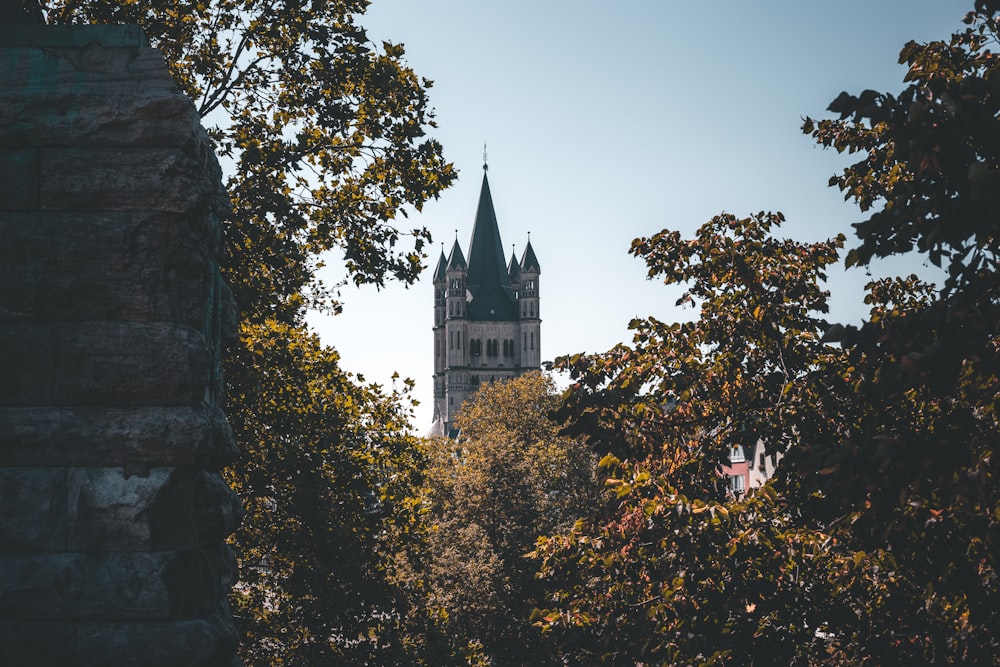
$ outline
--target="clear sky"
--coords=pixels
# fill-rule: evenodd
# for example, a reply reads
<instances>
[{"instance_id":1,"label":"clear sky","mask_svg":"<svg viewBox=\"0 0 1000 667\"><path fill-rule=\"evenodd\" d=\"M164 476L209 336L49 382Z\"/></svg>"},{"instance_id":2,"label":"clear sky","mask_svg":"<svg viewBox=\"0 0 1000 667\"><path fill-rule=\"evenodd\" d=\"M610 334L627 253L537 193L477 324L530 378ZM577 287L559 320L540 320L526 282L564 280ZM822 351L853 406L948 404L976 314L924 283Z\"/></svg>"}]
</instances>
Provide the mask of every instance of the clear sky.
<instances>
[{"instance_id":1,"label":"clear sky","mask_svg":"<svg viewBox=\"0 0 1000 667\"><path fill-rule=\"evenodd\" d=\"M756 0L624 0L614 3L585 0L374 0L363 22L371 39L405 44L407 63L435 83L429 92L439 126L433 133L461 173L457 183L408 221L429 227L435 239L422 280L410 288L345 288L343 315L315 316L310 321L325 342L339 349L344 368L387 383L394 370L417 381L416 431L423 433L432 421L432 271L443 241L446 252L456 235L467 253L480 188L483 144L487 143L490 184L503 242L521 254L529 233L541 267L542 358L604 350L630 338L626 323L634 316L654 315L668 321L692 316L673 307L677 292L645 279L644 264L627 254L631 239L671 228L688 235L719 211L743 215L762 210L781 210L788 220L780 233L802 240L819 240L849 230L862 214L826 182L848 159L817 147L799 129L804 116L822 117L827 104L841 91L899 91L905 69L896 63L903 43L944 38L959 28L972 0ZM865 272L832 270L833 320L855 321L865 312L860 300ZM878 269L898 273L922 269L913 259ZM335 281L343 273L331 267L328 280Z\"/></svg>"}]
</instances>

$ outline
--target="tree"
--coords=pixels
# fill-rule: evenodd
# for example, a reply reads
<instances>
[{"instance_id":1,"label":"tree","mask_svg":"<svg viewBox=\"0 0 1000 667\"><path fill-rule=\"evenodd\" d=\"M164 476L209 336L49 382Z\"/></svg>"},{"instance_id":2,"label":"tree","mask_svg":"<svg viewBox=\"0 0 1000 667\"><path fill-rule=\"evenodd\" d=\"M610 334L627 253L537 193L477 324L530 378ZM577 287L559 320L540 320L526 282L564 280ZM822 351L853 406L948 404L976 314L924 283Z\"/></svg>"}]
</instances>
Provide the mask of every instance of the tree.
<instances>
[{"instance_id":1,"label":"tree","mask_svg":"<svg viewBox=\"0 0 1000 667\"><path fill-rule=\"evenodd\" d=\"M428 582L424 597L416 602L441 621L442 631L451 638L450 659L496 665L551 664L555 657L529 622L529 613L541 602L541 591L535 577L535 565L525 557L539 536L570 524L589 510L600 490L593 477L595 462L589 450L579 441L560 436L549 415L559 400L551 379L535 371L511 380L482 386L463 407L456 420L462 435L455 441L442 438L429 442L424 501L428 514L429 534L422 574Z\"/></svg>"},{"instance_id":2,"label":"tree","mask_svg":"<svg viewBox=\"0 0 1000 667\"><path fill-rule=\"evenodd\" d=\"M423 460L415 439L408 434L408 414L399 393L386 395L376 386L366 386L340 369L338 355L298 327L271 321L248 333L232 368L240 375L230 379L230 423L242 436L242 446L261 458L256 465L238 467L228 472L229 481L240 490L247 515L236 536L242 566L233 606L248 639L242 655L247 665L404 664L415 662L408 637L402 593L392 582L395 553L420 536L419 517L412 499Z\"/></svg>"},{"instance_id":3,"label":"tree","mask_svg":"<svg viewBox=\"0 0 1000 667\"><path fill-rule=\"evenodd\" d=\"M873 258L912 251L948 271L941 287L924 285L912 278L874 284L871 291L872 317L861 327L836 332L855 371L846 379L862 408L859 426L838 439L819 439L789 467L800 478L818 468L830 471L819 487L863 551L884 556L882 568L906 583L886 593L870 643L891 660L990 664L997 652L1000 592L996 579L1000 497L995 484L999 437L996 408L1000 387L997 214L1000 210L1000 147L995 140L1000 123L1000 73L996 54L990 50L1000 31L997 3L980 1L965 18L966 28L947 39L926 44L907 43L899 60L908 65L905 88L897 95L866 91L857 96L842 93L829 107L839 118L806 122L803 129L823 145L864 156L831 180L869 216L855 225L860 245L848 255L847 264L867 265Z\"/></svg>"},{"instance_id":4,"label":"tree","mask_svg":"<svg viewBox=\"0 0 1000 667\"><path fill-rule=\"evenodd\" d=\"M558 361L575 379L562 414L571 427L611 453L602 463L618 496L609 520L588 522L541 542L536 554L554 585L549 607L535 615L543 629L575 638L581 662L656 664L995 664L1000 626L996 551L1000 528L1000 493L997 489L998 427L997 192L997 60L987 47L998 35L997 3L978 2L965 30L944 41L904 46L908 85L900 95L844 93L830 105L839 118L805 122L804 129L824 145L864 156L832 180L870 216L855 226L860 244L847 255L848 265L867 265L873 258L915 251L948 271L941 287L908 276L872 282L868 287L869 317L861 327L827 325L796 306L824 312L814 284L835 257L830 242L823 253L745 238L746 220L727 228L718 218L688 242L664 233L633 246L667 282L693 280L692 294L702 299L701 320L687 326L635 321L635 346ZM721 503L711 493L712 470L727 448L746 438L786 452L773 484L739 502ZM796 293L775 281L796 277Z\"/></svg>"},{"instance_id":5,"label":"tree","mask_svg":"<svg viewBox=\"0 0 1000 667\"><path fill-rule=\"evenodd\" d=\"M230 422L243 456L227 473L248 510L235 541L245 580L232 599L249 633L240 655L247 664L351 664L408 662L409 641L399 633L405 612L391 574L392 553L406 544L414 519L406 490L422 460L417 442L406 435L405 392L387 392L342 372L336 352L321 345L306 329L303 316L308 308L338 309L337 285L325 286L315 276L326 252L335 248L345 256L344 281L382 285L386 279L416 280L430 235L425 228L400 226L402 219L447 187L457 175L436 141L424 135L434 124L426 93L431 84L406 66L402 44L372 44L359 21L368 0L262 2L258 0L153 1L52 0L46 9L49 23L138 23L165 57L176 82L194 101L224 166L233 212L225 226L226 256L221 267L239 308L240 333L225 363Z\"/></svg>"},{"instance_id":6,"label":"tree","mask_svg":"<svg viewBox=\"0 0 1000 667\"><path fill-rule=\"evenodd\" d=\"M736 503L729 501L718 470L735 447L750 448L760 441L768 452L786 452L806 430L825 426L811 408L817 399L816 373L839 365L840 351L822 342L828 293L821 288L827 266L835 263L843 237L807 245L773 238L772 231L784 221L780 214L760 213L743 219L723 213L702 226L693 240L668 231L633 242L632 253L645 259L651 277L688 285L679 302L700 307L699 319L670 325L651 318L633 320L634 341L601 354L564 357L554 363L573 379L560 412L570 433L585 435L593 448L606 454L601 464L614 497L605 513L541 541L535 553L552 588L549 607L535 612L536 621L567 648L566 659L575 664L687 664L778 664L801 661L820 650L815 635L825 587L818 583L824 563L815 559L825 536L797 527L792 510L768 487L765 493Z\"/></svg>"}]
</instances>

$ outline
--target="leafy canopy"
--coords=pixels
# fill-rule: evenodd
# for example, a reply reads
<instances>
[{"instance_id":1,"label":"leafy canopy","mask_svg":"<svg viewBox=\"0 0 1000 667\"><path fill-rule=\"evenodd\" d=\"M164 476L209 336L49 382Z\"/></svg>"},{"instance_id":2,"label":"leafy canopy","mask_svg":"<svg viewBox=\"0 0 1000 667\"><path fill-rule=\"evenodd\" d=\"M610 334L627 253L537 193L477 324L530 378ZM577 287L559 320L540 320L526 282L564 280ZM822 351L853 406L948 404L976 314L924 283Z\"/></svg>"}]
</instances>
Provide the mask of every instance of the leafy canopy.
<instances>
[{"instance_id":1,"label":"leafy canopy","mask_svg":"<svg viewBox=\"0 0 1000 667\"><path fill-rule=\"evenodd\" d=\"M225 169L234 212L226 228L228 256L225 272L244 316L297 318L303 305L336 306L336 293L320 284L314 276L321 253L336 248L343 254L347 276L355 282L382 285L388 276L408 283L416 280L430 235L426 227L401 228L409 206L416 210L452 183L457 173L442 157L440 144L424 134L435 122L425 94L432 82L417 76L403 61L404 46L387 42L373 44L357 21L370 3L359 0L265 2L261 0L164 1L53 0L48 7L49 22L139 23L163 54L178 85L191 97L210 132Z\"/></svg>"}]
</instances>

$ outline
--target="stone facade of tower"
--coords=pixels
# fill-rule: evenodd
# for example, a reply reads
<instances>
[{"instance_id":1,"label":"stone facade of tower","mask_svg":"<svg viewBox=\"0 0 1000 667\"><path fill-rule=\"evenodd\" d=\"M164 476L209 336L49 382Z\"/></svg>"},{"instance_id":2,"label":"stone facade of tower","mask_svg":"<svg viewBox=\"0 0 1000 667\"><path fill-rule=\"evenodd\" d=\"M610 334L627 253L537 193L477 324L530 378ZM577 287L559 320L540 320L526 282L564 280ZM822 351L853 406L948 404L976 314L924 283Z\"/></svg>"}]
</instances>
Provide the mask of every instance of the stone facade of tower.
<instances>
[{"instance_id":1,"label":"stone facade of tower","mask_svg":"<svg viewBox=\"0 0 1000 667\"><path fill-rule=\"evenodd\" d=\"M464 401L484 383L509 379L540 367L539 263L529 240L520 260L514 255L506 263L487 177L484 173L478 208L469 247L467 261L456 239L448 257L442 253L434 273L434 423L431 434L454 435L454 420Z\"/></svg>"}]
</instances>

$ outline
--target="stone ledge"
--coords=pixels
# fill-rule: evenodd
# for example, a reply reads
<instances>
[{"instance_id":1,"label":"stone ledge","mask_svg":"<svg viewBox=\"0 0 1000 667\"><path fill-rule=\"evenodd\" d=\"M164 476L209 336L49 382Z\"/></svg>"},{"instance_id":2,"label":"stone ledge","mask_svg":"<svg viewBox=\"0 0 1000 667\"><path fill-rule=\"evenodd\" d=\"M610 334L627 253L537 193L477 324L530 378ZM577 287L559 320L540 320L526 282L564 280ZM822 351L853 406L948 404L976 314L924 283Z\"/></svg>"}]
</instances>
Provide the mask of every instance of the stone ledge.
<instances>
[{"instance_id":1,"label":"stone ledge","mask_svg":"<svg viewBox=\"0 0 1000 667\"><path fill-rule=\"evenodd\" d=\"M56 467L44 468L6 468L0 468L0 497L3 501L0 505L0 552L61 551L65 549L66 543L67 515L66 478L64 469Z\"/></svg>"},{"instance_id":2,"label":"stone ledge","mask_svg":"<svg viewBox=\"0 0 1000 667\"><path fill-rule=\"evenodd\" d=\"M96 623L61 623L42 621L0 621L0 645L4 650L4 664L13 667L80 667L98 665L105 667L215 667L222 665L238 665L232 658L238 639L227 609L220 609L219 613L203 619L170 622Z\"/></svg>"},{"instance_id":3,"label":"stone ledge","mask_svg":"<svg viewBox=\"0 0 1000 667\"><path fill-rule=\"evenodd\" d=\"M176 554L166 553L45 554L0 554L0 619L21 620L167 620L170 616L170 598L164 579L165 570Z\"/></svg>"},{"instance_id":4,"label":"stone ledge","mask_svg":"<svg viewBox=\"0 0 1000 667\"><path fill-rule=\"evenodd\" d=\"M220 468L233 460L238 454L232 433L221 410L216 407L153 407L139 408L0 407L0 466L38 467L51 465L56 461L65 466L91 466L120 467L128 474L143 474L153 467L159 466Z\"/></svg>"},{"instance_id":5,"label":"stone ledge","mask_svg":"<svg viewBox=\"0 0 1000 667\"><path fill-rule=\"evenodd\" d=\"M34 212L0 214L0 321L102 321L175 322L198 328L204 322L206 303L210 303L219 249L210 248L215 236L211 215L185 216L169 213L98 212L94 213Z\"/></svg>"},{"instance_id":6,"label":"stone ledge","mask_svg":"<svg viewBox=\"0 0 1000 667\"><path fill-rule=\"evenodd\" d=\"M75 621L82 622L195 620L213 615L224 604L235 573L235 560L228 546L221 544L216 548L184 551L104 553L56 553L0 554L0 621Z\"/></svg>"},{"instance_id":7,"label":"stone ledge","mask_svg":"<svg viewBox=\"0 0 1000 667\"><path fill-rule=\"evenodd\" d=\"M42 210L63 211L157 211L180 213L211 210L218 189L214 180L206 175L209 171L190 155L177 148L77 148L57 149L40 149L38 163L39 203Z\"/></svg>"},{"instance_id":8,"label":"stone ledge","mask_svg":"<svg viewBox=\"0 0 1000 667\"><path fill-rule=\"evenodd\" d=\"M139 48L149 48L149 43L142 29L136 25L43 25L20 24L16 25L0 25L0 48L32 47L37 48L57 47L64 48L83 48L92 44L97 44L106 48L124 47Z\"/></svg>"},{"instance_id":9,"label":"stone ledge","mask_svg":"<svg viewBox=\"0 0 1000 667\"><path fill-rule=\"evenodd\" d=\"M72 322L68 323L0 322L0 395L0 407L84 406L130 407L137 406L198 406L207 396L212 360L203 334L187 326L159 323L113 322Z\"/></svg>"}]
</instances>

